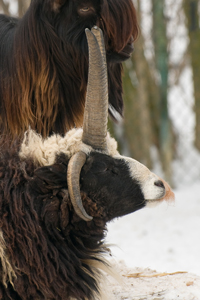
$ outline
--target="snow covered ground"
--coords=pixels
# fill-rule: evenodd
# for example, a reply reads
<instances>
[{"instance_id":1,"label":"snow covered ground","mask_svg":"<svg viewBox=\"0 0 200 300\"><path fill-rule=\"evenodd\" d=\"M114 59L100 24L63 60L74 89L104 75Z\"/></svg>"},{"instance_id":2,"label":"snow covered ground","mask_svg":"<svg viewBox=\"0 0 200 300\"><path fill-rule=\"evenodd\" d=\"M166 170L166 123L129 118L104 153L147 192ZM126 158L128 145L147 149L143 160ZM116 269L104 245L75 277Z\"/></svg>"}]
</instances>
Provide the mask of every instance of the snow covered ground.
<instances>
[{"instance_id":1,"label":"snow covered ground","mask_svg":"<svg viewBox=\"0 0 200 300\"><path fill-rule=\"evenodd\" d=\"M111 249L117 268L119 268L119 273L123 274L126 282L125 286L120 287L118 283L111 283L110 286L115 299L143 299L147 300L151 299L156 300L162 299L169 300L174 300L178 299L183 300L200 300L200 198L200 181L188 187L179 188L175 193L176 199L173 204L162 203L158 206L153 208L146 208L117 220L108 225L107 243L112 244ZM140 272L146 274L154 272L146 269L148 268L159 273L164 272L179 272L184 271L189 273L165 276L133 278L127 278L126 274Z\"/></svg>"},{"instance_id":2,"label":"snow covered ground","mask_svg":"<svg viewBox=\"0 0 200 300\"><path fill-rule=\"evenodd\" d=\"M172 274L158 273L149 269L144 269L136 268L132 269L128 268L121 262L117 265L119 274L122 276L123 283L116 283L111 277L107 276L107 288L110 292L108 297L108 291L107 294L107 299L110 300L174 300L200 300L200 277L193 274L187 273L180 273Z\"/></svg>"}]
</instances>

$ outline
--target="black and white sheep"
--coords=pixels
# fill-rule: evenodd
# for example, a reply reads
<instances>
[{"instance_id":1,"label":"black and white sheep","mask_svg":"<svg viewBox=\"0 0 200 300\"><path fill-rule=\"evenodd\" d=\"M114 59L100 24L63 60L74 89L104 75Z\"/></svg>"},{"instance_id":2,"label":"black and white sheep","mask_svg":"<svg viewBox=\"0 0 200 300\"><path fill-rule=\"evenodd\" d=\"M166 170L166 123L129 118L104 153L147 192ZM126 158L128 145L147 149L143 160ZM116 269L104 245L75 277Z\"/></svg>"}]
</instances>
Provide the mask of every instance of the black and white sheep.
<instances>
[{"instance_id":1,"label":"black and white sheep","mask_svg":"<svg viewBox=\"0 0 200 300\"><path fill-rule=\"evenodd\" d=\"M102 37L97 27L90 30L85 30L89 41L90 55L89 77L83 129L73 129L64 136L54 135L44 139L31 130L26 133L22 143L16 142L8 149L2 144L0 158L0 261L1 265L0 276L0 299L7 300L36 300L99 299L100 295L99 279L101 272L107 265L104 256L109 250L104 243L104 239L106 232L106 223L113 219L133 212L153 202L173 198L173 193L168 185L149 170L143 165L133 159L121 156L117 150L117 143L107 132L107 111L108 106L107 89L107 77L105 57Z\"/></svg>"}]
</instances>

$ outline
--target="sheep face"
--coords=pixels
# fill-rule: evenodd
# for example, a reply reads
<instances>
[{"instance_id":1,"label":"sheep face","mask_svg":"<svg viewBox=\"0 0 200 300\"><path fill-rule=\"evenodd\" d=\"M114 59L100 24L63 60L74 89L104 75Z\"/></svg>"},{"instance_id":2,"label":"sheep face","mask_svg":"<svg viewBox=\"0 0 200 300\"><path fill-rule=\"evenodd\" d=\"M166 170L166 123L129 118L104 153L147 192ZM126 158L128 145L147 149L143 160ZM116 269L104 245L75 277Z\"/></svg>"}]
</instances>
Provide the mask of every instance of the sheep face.
<instances>
[{"instance_id":1,"label":"sheep face","mask_svg":"<svg viewBox=\"0 0 200 300\"><path fill-rule=\"evenodd\" d=\"M92 201L96 203L97 207L103 208L103 213L107 221L133 212L140 209L149 204L157 202L162 199L168 200L169 198L173 199L173 193L168 188L165 182L160 180L156 175L143 165L133 159L120 156L114 157L94 152L93 151L87 159L85 164L82 169L80 179L80 185L81 191L85 192Z\"/></svg>"},{"instance_id":2,"label":"sheep face","mask_svg":"<svg viewBox=\"0 0 200 300\"><path fill-rule=\"evenodd\" d=\"M133 40L137 38L138 30L135 9L131 0L84 0L62 1L57 1L53 0L52 3L54 12L56 13L56 17L54 21L56 30L60 38L66 43L71 45L72 51L79 53L87 58L87 43L85 35L85 28L91 28L95 25L99 26L104 33L106 50L109 62L117 62L119 63L129 58L133 50ZM44 1L44 6L47 12L52 13L49 9L49 1ZM76 32L76 34L72 33Z\"/></svg>"},{"instance_id":3,"label":"sheep face","mask_svg":"<svg viewBox=\"0 0 200 300\"><path fill-rule=\"evenodd\" d=\"M104 208L103 214L105 215L107 220L111 220L111 219L125 215L135 211L145 206L145 201L141 186L139 182L135 179L130 176L130 172L129 167L123 159L116 159L107 155L93 152L88 158L85 164L82 169L81 173L80 182L81 191L85 192L92 201L96 202L96 205Z\"/></svg>"}]
</instances>

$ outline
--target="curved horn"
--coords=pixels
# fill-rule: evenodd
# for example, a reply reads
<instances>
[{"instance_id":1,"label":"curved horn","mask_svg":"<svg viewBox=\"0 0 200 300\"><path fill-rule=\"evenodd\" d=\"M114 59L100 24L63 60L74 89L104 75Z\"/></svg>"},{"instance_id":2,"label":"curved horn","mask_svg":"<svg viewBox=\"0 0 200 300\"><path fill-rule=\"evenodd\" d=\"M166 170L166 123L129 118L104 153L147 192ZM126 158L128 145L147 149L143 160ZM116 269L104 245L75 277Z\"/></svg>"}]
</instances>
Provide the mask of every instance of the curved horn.
<instances>
[{"instance_id":1,"label":"curved horn","mask_svg":"<svg viewBox=\"0 0 200 300\"><path fill-rule=\"evenodd\" d=\"M91 221L93 218L88 215L85 210L83 206L81 197L80 192L80 188L79 184L80 174L82 168L86 160L86 154L81 151L72 156L72 157L69 162L68 166L67 175L68 189L71 201L75 211L77 215L81 218L86 221Z\"/></svg>"},{"instance_id":2,"label":"curved horn","mask_svg":"<svg viewBox=\"0 0 200 300\"><path fill-rule=\"evenodd\" d=\"M108 89L107 70L105 49L102 31L98 27L94 26L91 31L88 29L85 30L88 42L89 52L89 70L87 91L83 127L83 134L82 141L87 144L91 146L95 149L101 150L107 152L107 145L106 140L107 132L108 110Z\"/></svg>"}]
</instances>

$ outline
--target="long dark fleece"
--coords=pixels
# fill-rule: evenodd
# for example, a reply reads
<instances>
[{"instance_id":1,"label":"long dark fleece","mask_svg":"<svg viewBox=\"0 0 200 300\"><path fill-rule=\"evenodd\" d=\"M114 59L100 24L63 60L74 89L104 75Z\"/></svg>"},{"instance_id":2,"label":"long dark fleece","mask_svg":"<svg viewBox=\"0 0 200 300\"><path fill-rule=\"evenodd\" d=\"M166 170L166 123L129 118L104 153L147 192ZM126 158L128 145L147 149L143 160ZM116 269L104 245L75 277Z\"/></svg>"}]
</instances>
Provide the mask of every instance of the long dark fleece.
<instances>
[{"instance_id":1,"label":"long dark fleece","mask_svg":"<svg viewBox=\"0 0 200 300\"><path fill-rule=\"evenodd\" d=\"M27 300L31 299L66 300L71 298L80 299L95 299L95 293L98 289L96 279L97 271L93 265L98 261L101 253L106 251L102 245L105 232L105 223L102 211L88 198L82 194L84 205L87 210L94 218L92 222L81 221L79 217L75 214L68 196L66 177L68 160L66 156L60 156L53 166L36 168L31 159L21 162L18 156L18 146L14 145L8 152L1 149L0 166L0 226L6 246L6 256L14 271L13 281L7 283L7 288L0 277L0 299ZM3 277L3 262L1 257L1 271L0 276Z\"/></svg>"}]
</instances>

